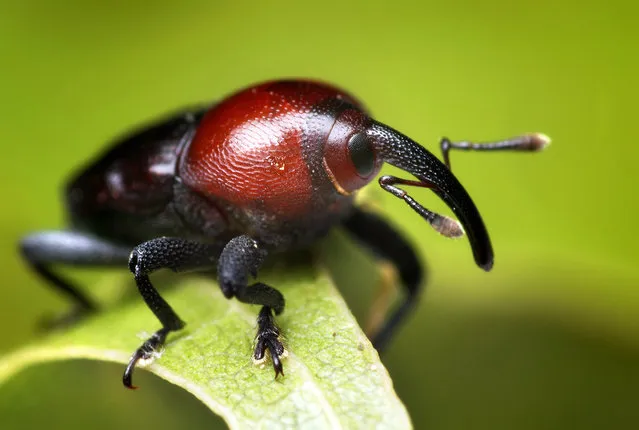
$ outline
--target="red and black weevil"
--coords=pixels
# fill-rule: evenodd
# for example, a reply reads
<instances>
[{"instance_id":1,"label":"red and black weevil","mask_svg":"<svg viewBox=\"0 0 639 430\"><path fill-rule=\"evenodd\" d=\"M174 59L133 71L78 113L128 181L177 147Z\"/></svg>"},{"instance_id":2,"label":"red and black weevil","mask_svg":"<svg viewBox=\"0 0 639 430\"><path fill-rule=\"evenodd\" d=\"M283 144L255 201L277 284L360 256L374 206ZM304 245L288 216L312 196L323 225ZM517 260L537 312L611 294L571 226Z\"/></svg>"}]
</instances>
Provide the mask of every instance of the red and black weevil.
<instances>
[{"instance_id":1,"label":"red and black weevil","mask_svg":"<svg viewBox=\"0 0 639 430\"><path fill-rule=\"evenodd\" d=\"M52 271L51 265L129 266L142 298L163 326L134 352L122 378L125 386L133 389L132 374L138 360L150 358L164 343L168 333L184 328L184 323L148 280L151 273L166 268L179 272L216 269L220 287L225 297L262 306L257 318L258 326L253 358L260 362L269 351L276 375L284 373L280 359L285 352L274 317L284 311L284 296L275 288L260 282L249 284L268 255L308 246L339 225L378 257L396 265L405 293L403 300L373 337L373 344L380 350L413 307L422 284L422 267L411 245L382 218L354 206L353 193L373 180L386 162L413 175L417 181L382 175L379 180L380 187L403 200L441 234L452 238L467 233L476 264L487 272L493 266L493 252L489 236L474 202L450 170L449 149L537 151L547 145L550 139L538 133L485 144L441 140L444 162L403 134L371 118L361 104L348 93L327 84L300 80L266 82L243 90L212 106L185 111L124 138L70 180L64 193L70 228L66 230L39 232L25 237L19 246L25 259L40 276L76 303L66 321L94 312L97 305L75 286ZM405 192L400 185L429 188L449 206L461 223L426 209Z\"/></svg>"}]
</instances>

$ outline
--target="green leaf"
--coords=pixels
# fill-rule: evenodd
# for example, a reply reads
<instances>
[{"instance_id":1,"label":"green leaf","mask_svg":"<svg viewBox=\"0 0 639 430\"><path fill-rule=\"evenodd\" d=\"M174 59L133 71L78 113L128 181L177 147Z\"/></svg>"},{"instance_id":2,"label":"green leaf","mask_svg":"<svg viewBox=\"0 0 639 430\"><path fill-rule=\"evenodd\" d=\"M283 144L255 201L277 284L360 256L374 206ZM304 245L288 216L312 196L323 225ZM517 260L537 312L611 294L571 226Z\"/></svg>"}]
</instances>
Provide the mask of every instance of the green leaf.
<instances>
[{"instance_id":1,"label":"green leaf","mask_svg":"<svg viewBox=\"0 0 639 430\"><path fill-rule=\"evenodd\" d=\"M226 421L231 428L277 428L302 426L316 428L411 428L410 420L404 407L394 392L391 381L376 352L357 324L340 295L324 272L313 272L306 267L271 273L261 278L282 290L287 300L286 310L278 319L289 354L284 360L285 377L275 380L270 361L258 367L252 363L251 356L258 308L225 299L215 284L209 280L183 277L174 288L164 291L164 296L188 325L182 332L170 335L166 348L146 369L190 392ZM82 358L126 363L132 353L149 333L157 328L159 323L139 298L114 306L67 331L53 334L0 360L0 391L3 382L27 366L50 361ZM118 285L109 278L109 290L117 290ZM143 385L136 395L144 395Z\"/></svg>"}]
</instances>

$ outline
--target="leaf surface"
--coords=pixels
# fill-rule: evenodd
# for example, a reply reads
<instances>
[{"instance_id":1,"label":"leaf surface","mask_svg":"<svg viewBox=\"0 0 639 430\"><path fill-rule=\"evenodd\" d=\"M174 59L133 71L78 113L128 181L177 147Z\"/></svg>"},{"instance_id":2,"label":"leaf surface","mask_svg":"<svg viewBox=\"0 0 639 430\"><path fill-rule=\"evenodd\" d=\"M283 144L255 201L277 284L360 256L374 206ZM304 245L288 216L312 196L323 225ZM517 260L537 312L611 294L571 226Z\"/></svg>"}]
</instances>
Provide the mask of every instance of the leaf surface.
<instances>
[{"instance_id":1,"label":"leaf surface","mask_svg":"<svg viewBox=\"0 0 639 430\"><path fill-rule=\"evenodd\" d=\"M303 426L307 428L411 428L410 420L404 407L394 392L391 381L376 352L360 328L326 273L305 267L279 274L269 273L263 280L277 286L287 299L286 311L277 319L285 338L288 355L284 360L285 377L276 380L269 360L261 366L254 365L251 359L258 307L225 299L215 284L209 280L187 277L183 278L172 288L162 294L188 325L183 331L170 335L165 350L146 369L190 392L226 421L231 428L286 428ZM27 366L50 361L82 358L127 363L131 354L152 331L158 328L158 322L140 298L115 306L84 321L67 331L55 333L0 360L0 391L3 382ZM143 387L135 395L145 395Z\"/></svg>"}]
</instances>

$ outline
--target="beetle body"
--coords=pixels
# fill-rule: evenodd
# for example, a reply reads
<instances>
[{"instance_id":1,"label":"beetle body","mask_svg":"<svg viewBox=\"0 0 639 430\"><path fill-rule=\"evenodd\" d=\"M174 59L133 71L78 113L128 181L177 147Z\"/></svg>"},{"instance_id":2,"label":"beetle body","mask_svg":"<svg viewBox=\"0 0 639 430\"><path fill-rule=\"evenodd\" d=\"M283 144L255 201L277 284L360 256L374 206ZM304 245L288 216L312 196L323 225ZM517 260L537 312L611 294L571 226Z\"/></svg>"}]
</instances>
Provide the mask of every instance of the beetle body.
<instances>
[{"instance_id":1,"label":"beetle body","mask_svg":"<svg viewBox=\"0 0 639 430\"><path fill-rule=\"evenodd\" d=\"M219 285L225 297L263 306L258 316L258 330L253 358L262 362L269 353L277 375L284 373L280 359L285 353L274 318L284 310L284 296L276 289L259 281L249 285L249 276L255 276L267 255L310 245L338 225L378 257L395 264L406 293L403 301L374 335L373 342L380 349L387 343L398 324L412 308L421 287L422 267L410 243L381 217L353 206L353 193L373 180L385 162L412 174L417 180L407 180L389 176L379 178L382 188L401 199L441 234L453 238L467 232L476 264L488 271L493 265L493 252L486 228L472 199L451 171L447 152L453 148L465 150L540 150L549 140L539 133L487 144L441 140L444 162L405 135L371 118L362 105L350 94L325 83L293 80L268 82L244 89L209 107L188 110L125 137L72 178L65 191L70 230L42 232L30 235L21 240L21 252L36 272L77 303L75 316L95 310L96 306L83 292L50 270L53 264L129 266L141 295L162 325L133 355L123 377L124 385L131 388L132 371L139 360L150 358L169 333L183 328L184 323L150 283L149 275L160 268L185 271L217 269ZM428 187L450 207L462 223L428 210L397 185Z\"/></svg>"},{"instance_id":2,"label":"beetle body","mask_svg":"<svg viewBox=\"0 0 639 430\"><path fill-rule=\"evenodd\" d=\"M67 187L67 204L72 226L99 234L120 243L134 245L157 237L174 235L223 244L231 237L241 234L249 234L270 248L280 251L309 245L347 215L352 207L353 196L338 183L336 177L347 178L344 186L352 188L354 183L370 181L379 170L380 162L363 178L350 164L345 152L340 160L327 144L348 138L358 132L356 121L364 121L363 108L350 96L326 84L292 81L266 83L238 93L209 109L191 112L145 131L112 148L74 178ZM335 173L330 170L329 163L334 166Z\"/></svg>"}]
</instances>

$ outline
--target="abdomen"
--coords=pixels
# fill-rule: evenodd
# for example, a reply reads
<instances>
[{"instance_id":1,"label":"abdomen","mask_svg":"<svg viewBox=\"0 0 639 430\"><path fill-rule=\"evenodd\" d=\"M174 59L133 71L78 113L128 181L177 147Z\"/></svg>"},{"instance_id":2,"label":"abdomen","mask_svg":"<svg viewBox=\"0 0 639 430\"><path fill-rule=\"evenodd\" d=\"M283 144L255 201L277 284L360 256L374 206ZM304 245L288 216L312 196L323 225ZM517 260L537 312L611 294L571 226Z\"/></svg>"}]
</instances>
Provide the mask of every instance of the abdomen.
<instances>
[{"instance_id":1,"label":"abdomen","mask_svg":"<svg viewBox=\"0 0 639 430\"><path fill-rule=\"evenodd\" d=\"M191 136L203 112L181 114L169 120L143 130L117 142L114 146L71 179L66 188L66 201L70 224L74 228L91 232L121 243L134 244L162 235L170 235L181 229L180 220L172 208L175 168L179 150Z\"/></svg>"}]
</instances>

